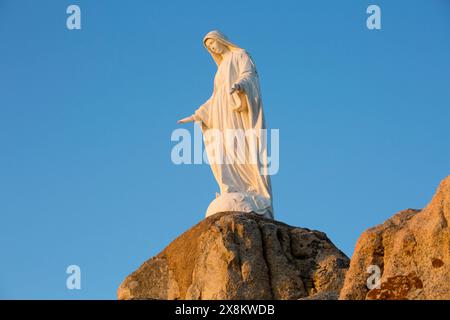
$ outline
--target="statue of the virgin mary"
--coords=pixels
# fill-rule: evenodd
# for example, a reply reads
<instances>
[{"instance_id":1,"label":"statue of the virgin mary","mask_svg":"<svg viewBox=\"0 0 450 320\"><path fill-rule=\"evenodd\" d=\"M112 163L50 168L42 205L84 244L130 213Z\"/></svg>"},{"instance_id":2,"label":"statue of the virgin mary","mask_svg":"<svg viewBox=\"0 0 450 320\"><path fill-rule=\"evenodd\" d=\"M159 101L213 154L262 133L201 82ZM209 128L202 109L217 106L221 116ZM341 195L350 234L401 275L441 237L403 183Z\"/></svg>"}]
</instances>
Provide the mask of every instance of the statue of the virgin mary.
<instances>
[{"instance_id":1,"label":"statue of the virgin mary","mask_svg":"<svg viewBox=\"0 0 450 320\"><path fill-rule=\"evenodd\" d=\"M201 127L209 163L220 189L220 194L216 193L216 197L209 206L206 213L206 217L219 212L226 212L230 211L254 213L270 219L274 218L272 194L270 177L268 170L266 129L258 75L254 62L247 51L233 43L220 31L215 30L210 32L204 37L203 44L209 52L217 65L217 70L214 80L214 88L212 96L190 116L178 121L178 123L196 122ZM236 155L236 144L242 148L237 153L245 156L238 161L225 161L223 157L229 160L230 155Z\"/></svg>"}]
</instances>

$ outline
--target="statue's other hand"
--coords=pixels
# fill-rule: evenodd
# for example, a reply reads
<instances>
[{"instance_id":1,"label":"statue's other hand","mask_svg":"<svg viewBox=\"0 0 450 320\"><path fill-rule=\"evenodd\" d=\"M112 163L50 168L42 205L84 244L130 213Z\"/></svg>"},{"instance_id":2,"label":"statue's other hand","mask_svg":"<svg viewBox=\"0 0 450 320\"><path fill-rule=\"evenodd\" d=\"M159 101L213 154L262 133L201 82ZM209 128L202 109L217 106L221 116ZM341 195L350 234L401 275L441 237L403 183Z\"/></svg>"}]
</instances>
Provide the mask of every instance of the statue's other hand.
<instances>
[{"instance_id":1,"label":"statue's other hand","mask_svg":"<svg viewBox=\"0 0 450 320\"><path fill-rule=\"evenodd\" d=\"M233 108L233 111L238 112L242 112L246 110L245 108L240 105L241 106L239 106L235 108Z\"/></svg>"},{"instance_id":2,"label":"statue's other hand","mask_svg":"<svg viewBox=\"0 0 450 320\"><path fill-rule=\"evenodd\" d=\"M192 122L196 121L194 120L194 116L192 115L190 116L177 121L177 123L182 124Z\"/></svg>"},{"instance_id":3,"label":"statue's other hand","mask_svg":"<svg viewBox=\"0 0 450 320\"><path fill-rule=\"evenodd\" d=\"M240 83L235 83L231 88L229 93L232 94L236 91L241 91L243 90L242 85L238 84Z\"/></svg>"}]
</instances>

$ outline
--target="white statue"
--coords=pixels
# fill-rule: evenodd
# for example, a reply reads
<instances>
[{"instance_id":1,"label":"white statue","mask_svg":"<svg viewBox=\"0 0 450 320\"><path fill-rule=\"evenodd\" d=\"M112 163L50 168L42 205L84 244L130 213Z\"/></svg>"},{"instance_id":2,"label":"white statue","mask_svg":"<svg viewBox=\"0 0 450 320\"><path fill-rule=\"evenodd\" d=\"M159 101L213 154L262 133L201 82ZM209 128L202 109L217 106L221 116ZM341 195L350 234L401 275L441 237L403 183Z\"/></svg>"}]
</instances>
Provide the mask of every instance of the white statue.
<instances>
[{"instance_id":1,"label":"white statue","mask_svg":"<svg viewBox=\"0 0 450 320\"><path fill-rule=\"evenodd\" d=\"M189 117L179 120L178 123L196 122L201 126L206 150L212 171L221 191L207 208L206 217L219 212L231 211L252 212L270 219L274 218L272 194L270 177L267 173L267 148L264 116L258 74L254 63L248 52L229 41L227 37L219 31L215 30L208 33L203 40L204 45L218 66L214 81L214 88L212 96ZM245 152L245 161L225 161L227 156L236 155L235 137L237 145L242 147L239 152ZM230 142L229 135L229 131L237 133ZM258 162L251 157L256 151ZM218 139L217 132L221 133L223 140Z\"/></svg>"}]
</instances>

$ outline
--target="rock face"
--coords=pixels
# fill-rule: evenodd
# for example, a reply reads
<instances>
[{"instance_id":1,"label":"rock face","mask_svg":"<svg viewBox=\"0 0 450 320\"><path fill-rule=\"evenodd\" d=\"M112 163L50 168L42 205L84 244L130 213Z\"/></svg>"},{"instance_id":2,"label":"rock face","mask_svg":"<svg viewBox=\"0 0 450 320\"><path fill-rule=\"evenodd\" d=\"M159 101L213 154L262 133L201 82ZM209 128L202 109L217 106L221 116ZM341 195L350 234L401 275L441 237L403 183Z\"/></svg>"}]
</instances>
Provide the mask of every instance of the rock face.
<instances>
[{"instance_id":1,"label":"rock face","mask_svg":"<svg viewBox=\"0 0 450 320\"><path fill-rule=\"evenodd\" d=\"M450 231L449 227L450 215L450 176L447 176L441 183L431 202L422 210L409 209L401 211L389 219L383 224L367 230L362 235L357 242L349 270L346 276L345 283L340 295L340 299L450 299ZM370 265L377 265L381 273L381 286L369 290L366 284L369 277L375 274L366 272Z\"/></svg>"},{"instance_id":2,"label":"rock face","mask_svg":"<svg viewBox=\"0 0 450 320\"><path fill-rule=\"evenodd\" d=\"M337 299L350 261L322 232L289 226L283 223L263 218L253 214L229 212L216 214L205 219L180 236L156 256L147 261L138 269L126 278L117 291L118 299L189 299L198 300L211 299L215 300L230 299Z\"/></svg>"}]
</instances>

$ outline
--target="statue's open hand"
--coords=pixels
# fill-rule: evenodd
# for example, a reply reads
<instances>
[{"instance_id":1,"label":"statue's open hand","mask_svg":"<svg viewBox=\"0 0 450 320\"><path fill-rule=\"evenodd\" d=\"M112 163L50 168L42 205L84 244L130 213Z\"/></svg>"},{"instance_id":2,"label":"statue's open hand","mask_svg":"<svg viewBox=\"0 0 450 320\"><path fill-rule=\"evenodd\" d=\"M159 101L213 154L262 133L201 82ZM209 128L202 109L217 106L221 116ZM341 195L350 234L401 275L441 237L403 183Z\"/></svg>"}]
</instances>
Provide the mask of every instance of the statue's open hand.
<instances>
[{"instance_id":1,"label":"statue's open hand","mask_svg":"<svg viewBox=\"0 0 450 320\"><path fill-rule=\"evenodd\" d=\"M240 83L237 83L233 84L233 85L230 90L229 93L232 94L236 91L242 91L243 89L242 85L238 84Z\"/></svg>"},{"instance_id":2,"label":"statue's open hand","mask_svg":"<svg viewBox=\"0 0 450 320\"><path fill-rule=\"evenodd\" d=\"M182 124L192 122L196 121L195 120L193 115L190 116L177 121L177 123Z\"/></svg>"}]
</instances>

